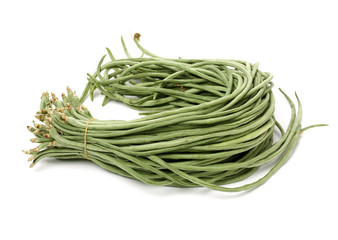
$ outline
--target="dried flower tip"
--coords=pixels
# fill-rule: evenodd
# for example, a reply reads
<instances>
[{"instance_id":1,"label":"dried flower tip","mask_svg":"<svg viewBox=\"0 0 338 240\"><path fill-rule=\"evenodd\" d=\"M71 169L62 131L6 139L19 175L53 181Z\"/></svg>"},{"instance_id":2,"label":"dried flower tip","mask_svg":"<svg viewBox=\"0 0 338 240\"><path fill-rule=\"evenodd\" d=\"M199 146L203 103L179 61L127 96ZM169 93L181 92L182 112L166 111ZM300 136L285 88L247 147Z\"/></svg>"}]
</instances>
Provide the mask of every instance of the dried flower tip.
<instances>
[{"instance_id":1,"label":"dried flower tip","mask_svg":"<svg viewBox=\"0 0 338 240\"><path fill-rule=\"evenodd\" d=\"M67 92L71 92L71 88L70 90L69 86L67 86Z\"/></svg>"},{"instance_id":2,"label":"dried flower tip","mask_svg":"<svg viewBox=\"0 0 338 240\"><path fill-rule=\"evenodd\" d=\"M88 109L83 105L80 107L84 110Z\"/></svg>"},{"instance_id":3,"label":"dried flower tip","mask_svg":"<svg viewBox=\"0 0 338 240\"><path fill-rule=\"evenodd\" d=\"M55 94L52 92L51 91L51 95L54 99L55 98Z\"/></svg>"},{"instance_id":4,"label":"dried flower tip","mask_svg":"<svg viewBox=\"0 0 338 240\"><path fill-rule=\"evenodd\" d=\"M39 129L37 129L32 133L35 135L36 135L40 133Z\"/></svg>"},{"instance_id":5,"label":"dried flower tip","mask_svg":"<svg viewBox=\"0 0 338 240\"><path fill-rule=\"evenodd\" d=\"M34 167L35 163L31 163L33 164L30 164L30 168Z\"/></svg>"},{"instance_id":6,"label":"dried flower tip","mask_svg":"<svg viewBox=\"0 0 338 240\"><path fill-rule=\"evenodd\" d=\"M46 109L42 109L39 111L43 114L45 114L46 113Z\"/></svg>"},{"instance_id":7,"label":"dried flower tip","mask_svg":"<svg viewBox=\"0 0 338 240\"><path fill-rule=\"evenodd\" d=\"M36 119L41 120L39 121L43 121L44 117L44 115L35 115Z\"/></svg>"},{"instance_id":8,"label":"dried flower tip","mask_svg":"<svg viewBox=\"0 0 338 240\"><path fill-rule=\"evenodd\" d=\"M49 117L47 117L46 119L50 124L52 121L53 120Z\"/></svg>"},{"instance_id":9,"label":"dried flower tip","mask_svg":"<svg viewBox=\"0 0 338 240\"><path fill-rule=\"evenodd\" d=\"M139 42L140 40L141 34L139 33L135 33L134 35L134 39L135 37Z\"/></svg>"},{"instance_id":10,"label":"dried flower tip","mask_svg":"<svg viewBox=\"0 0 338 240\"><path fill-rule=\"evenodd\" d=\"M68 121L68 118L64 113L61 117L62 120L67 121Z\"/></svg>"},{"instance_id":11,"label":"dried flower tip","mask_svg":"<svg viewBox=\"0 0 338 240\"><path fill-rule=\"evenodd\" d=\"M56 146L56 143L57 142L53 141L48 144L51 146Z\"/></svg>"},{"instance_id":12,"label":"dried flower tip","mask_svg":"<svg viewBox=\"0 0 338 240\"><path fill-rule=\"evenodd\" d=\"M83 110L79 107L76 107L76 110L80 112Z\"/></svg>"},{"instance_id":13,"label":"dried flower tip","mask_svg":"<svg viewBox=\"0 0 338 240\"><path fill-rule=\"evenodd\" d=\"M22 150L22 152L26 154L30 154L30 150Z\"/></svg>"},{"instance_id":14,"label":"dried flower tip","mask_svg":"<svg viewBox=\"0 0 338 240\"><path fill-rule=\"evenodd\" d=\"M50 99L50 103L53 104L54 104L54 100L52 99Z\"/></svg>"},{"instance_id":15,"label":"dried flower tip","mask_svg":"<svg viewBox=\"0 0 338 240\"><path fill-rule=\"evenodd\" d=\"M72 105L70 103L65 104L67 105L69 111L72 107Z\"/></svg>"},{"instance_id":16,"label":"dried flower tip","mask_svg":"<svg viewBox=\"0 0 338 240\"><path fill-rule=\"evenodd\" d=\"M38 152L39 150L37 146L36 148L32 149L33 152Z\"/></svg>"},{"instance_id":17,"label":"dried flower tip","mask_svg":"<svg viewBox=\"0 0 338 240\"><path fill-rule=\"evenodd\" d=\"M63 92L62 94L62 97L63 99L67 97L66 96Z\"/></svg>"},{"instance_id":18,"label":"dried flower tip","mask_svg":"<svg viewBox=\"0 0 338 240\"><path fill-rule=\"evenodd\" d=\"M32 156L28 158L28 162L29 162L33 160L34 160L34 156Z\"/></svg>"},{"instance_id":19,"label":"dried flower tip","mask_svg":"<svg viewBox=\"0 0 338 240\"><path fill-rule=\"evenodd\" d=\"M31 142L34 143L37 141L37 138L34 138L30 139Z\"/></svg>"},{"instance_id":20,"label":"dried flower tip","mask_svg":"<svg viewBox=\"0 0 338 240\"><path fill-rule=\"evenodd\" d=\"M27 126L27 128L29 131L33 128L31 126Z\"/></svg>"}]
</instances>

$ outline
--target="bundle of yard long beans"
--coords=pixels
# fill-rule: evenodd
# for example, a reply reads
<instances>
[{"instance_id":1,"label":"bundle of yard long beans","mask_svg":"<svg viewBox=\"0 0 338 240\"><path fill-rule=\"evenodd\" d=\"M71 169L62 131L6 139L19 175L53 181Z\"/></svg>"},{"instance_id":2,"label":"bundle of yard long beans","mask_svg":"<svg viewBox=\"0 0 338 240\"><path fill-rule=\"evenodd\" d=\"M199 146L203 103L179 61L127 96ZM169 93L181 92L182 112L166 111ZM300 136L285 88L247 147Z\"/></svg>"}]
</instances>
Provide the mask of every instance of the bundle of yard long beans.
<instances>
[{"instance_id":1,"label":"bundle of yard long beans","mask_svg":"<svg viewBox=\"0 0 338 240\"><path fill-rule=\"evenodd\" d=\"M301 129L302 108L297 95L298 111L290 98L282 92L291 106L291 119L285 131L274 117L275 103L272 87L272 74L258 70L258 64L235 60L179 59L168 59L157 56L144 49L139 43L140 34L135 34L134 40L137 46L147 57L131 58L122 38L123 47L128 58L116 60L108 48L109 62L103 64L104 56L100 61L96 72L92 75L88 74L88 83L80 99L68 87L67 96L63 94L61 101L53 94L43 93L40 109L36 116L42 123L27 128L36 136L31 142L40 143L38 147L24 152L32 155L29 159L32 167L40 160L47 157L62 159L87 159L109 171L153 185L181 187L197 187L201 186L220 191L232 192L252 189L264 183L284 164L295 146L301 132L316 125ZM146 116L131 121L113 120L96 120L82 104L89 92L92 99L95 88L105 95L103 105L110 100L119 101L139 111ZM224 185L245 179L253 173L261 166L273 161L274 165L266 175L254 182L237 187L228 187ZM273 141L273 130L280 130L280 140Z\"/></svg>"}]
</instances>

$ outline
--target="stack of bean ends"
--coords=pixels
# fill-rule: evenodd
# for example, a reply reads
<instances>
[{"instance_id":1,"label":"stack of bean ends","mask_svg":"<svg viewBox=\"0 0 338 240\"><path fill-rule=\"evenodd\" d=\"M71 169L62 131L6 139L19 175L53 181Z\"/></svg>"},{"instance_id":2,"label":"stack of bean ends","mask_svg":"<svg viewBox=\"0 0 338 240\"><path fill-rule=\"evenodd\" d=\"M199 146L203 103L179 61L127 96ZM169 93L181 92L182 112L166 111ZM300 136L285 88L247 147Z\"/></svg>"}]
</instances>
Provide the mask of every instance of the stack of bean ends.
<instances>
[{"instance_id":1,"label":"stack of bean ends","mask_svg":"<svg viewBox=\"0 0 338 240\"><path fill-rule=\"evenodd\" d=\"M24 152L32 155L29 159L32 167L42 158L73 159L88 159L108 171L152 185L183 187L206 187L214 190L232 192L252 189L264 183L283 165L294 148L301 132L316 125L301 129L302 107L297 96L298 105L297 110L290 98L282 92L291 106L291 116L288 127L285 131L274 117L275 103L272 87L272 74L258 70L258 64L235 60L205 59L171 59L159 57L143 48L139 43L139 36L135 35L134 40L137 46L147 57L132 58L122 40L127 59L115 59L108 48L109 62L103 64L104 56L100 61L96 71L93 75L88 74L88 80L85 90L80 98L68 88L61 101L53 94L43 93L40 109L36 116L42 123L27 128L37 137L31 141L39 143L38 147ZM98 90L105 96L103 106L110 100L121 102L130 107L139 110L144 116L138 119L129 121L119 120L96 120L82 104L89 93L93 100L94 90ZM273 166L266 175L251 183L233 187L225 185L246 179L261 166L272 162ZM272 139L278 129L279 140Z\"/></svg>"}]
</instances>

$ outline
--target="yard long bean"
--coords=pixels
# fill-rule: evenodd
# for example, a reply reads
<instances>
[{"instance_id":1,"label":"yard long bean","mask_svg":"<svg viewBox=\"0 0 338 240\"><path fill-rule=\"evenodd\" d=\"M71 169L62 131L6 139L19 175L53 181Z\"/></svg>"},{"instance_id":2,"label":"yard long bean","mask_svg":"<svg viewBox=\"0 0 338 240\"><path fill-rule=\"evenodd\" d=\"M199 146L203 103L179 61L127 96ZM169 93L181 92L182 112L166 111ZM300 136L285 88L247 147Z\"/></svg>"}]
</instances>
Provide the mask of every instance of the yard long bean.
<instances>
[{"instance_id":1,"label":"yard long bean","mask_svg":"<svg viewBox=\"0 0 338 240\"><path fill-rule=\"evenodd\" d=\"M30 140L40 144L36 148L23 151L30 155L31 167L44 158L49 157L61 159L88 159L108 171L152 185L182 187L206 187L217 191L233 192L251 189L264 183L285 163L297 142L301 132L312 127L325 125L322 124L301 128L302 106L297 95L297 108L285 92L281 91L291 107L291 115L287 130L283 129L274 116L275 102L273 91L272 74L258 70L258 63L254 64L245 61L217 59L171 59L160 57L143 48L139 42L140 34L135 34L134 41L142 53L142 57L132 58L123 40L122 42L127 58L116 60L108 48L109 61L104 63L105 55L100 61L94 73L88 75L88 82L80 98L67 87L67 95L63 93L61 101L53 94L43 93L41 100L40 109L35 117L43 123L27 127L37 137ZM119 101L132 108L138 110L143 117L131 121L115 120L96 120L82 104L88 95L93 99L95 89L105 96L103 105L110 101ZM274 161L274 165L266 175L252 183L236 187L229 187L225 185L240 181L251 175L261 166ZM275 131L279 131L280 139L273 140Z\"/></svg>"}]
</instances>

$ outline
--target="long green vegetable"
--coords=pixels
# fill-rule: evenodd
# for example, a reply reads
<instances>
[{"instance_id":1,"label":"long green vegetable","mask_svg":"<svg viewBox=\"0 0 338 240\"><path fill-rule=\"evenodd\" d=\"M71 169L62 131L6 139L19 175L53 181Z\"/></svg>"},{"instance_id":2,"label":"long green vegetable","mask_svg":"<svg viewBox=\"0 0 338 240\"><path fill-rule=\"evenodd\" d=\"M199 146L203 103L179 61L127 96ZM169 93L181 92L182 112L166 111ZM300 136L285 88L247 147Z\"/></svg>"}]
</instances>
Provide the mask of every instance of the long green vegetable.
<instances>
[{"instance_id":1,"label":"long green vegetable","mask_svg":"<svg viewBox=\"0 0 338 240\"><path fill-rule=\"evenodd\" d=\"M107 49L111 60L103 65L104 57L100 61L96 72L92 75L88 75L88 83L80 99L68 88L68 95L59 100L54 94L50 97L48 93L43 93L40 109L36 117L44 123L27 128L37 136L31 141L40 143L38 147L24 152L33 155L28 159L33 161L32 166L42 159L48 157L63 159L87 159L110 171L126 177L136 179L148 184L181 187L192 187L201 186L220 191L232 192L252 189L264 183L283 165L294 148L302 131L301 126L302 107L297 96L298 111L288 96L282 92L288 101L292 110L290 122L285 132L274 116L275 102L272 87L272 74L257 70L259 65L237 60L203 59L168 59L157 56L144 49L139 43L139 35L135 34L134 40L139 49L149 57L131 58L122 39L122 43L128 58L115 60L110 50ZM103 106L110 100L119 101L139 111L146 116L132 121L108 120L95 120L90 113L82 104L89 92L91 99L96 88L105 96ZM245 179L259 167L274 160L274 165L266 175L253 183L231 188L222 186ZM273 133L276 128L280 131L281 138L273 144Z\"/></svg>"}]
</instances>

